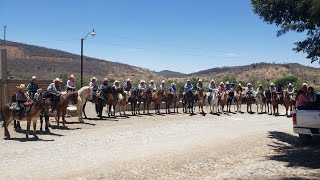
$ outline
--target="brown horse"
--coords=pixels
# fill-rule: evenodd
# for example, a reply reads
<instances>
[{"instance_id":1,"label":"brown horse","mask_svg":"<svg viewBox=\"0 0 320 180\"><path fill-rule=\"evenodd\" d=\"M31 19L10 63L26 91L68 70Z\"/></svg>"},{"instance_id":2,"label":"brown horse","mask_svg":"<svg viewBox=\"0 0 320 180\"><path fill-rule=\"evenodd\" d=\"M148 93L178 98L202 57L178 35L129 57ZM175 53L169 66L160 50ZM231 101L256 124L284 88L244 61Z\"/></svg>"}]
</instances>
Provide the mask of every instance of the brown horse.
<instances>
[{"instance_id":1,"label":"brown horse","mask_svg":"<svg viewBox=\"0 0 320 180\"><path fill-rule=\"evenodd\" d=\"M241 108L242 102L243 97L242 92L239 91L237 94L236 98L235 96L236 101L235 105L237 108L237 112L241 112Z\"/></svg>"},{"instance_id":2,"label":"brown horse","mask_svg":"<svg viewBox=\"0 0 320 180\"><path fill-rule=\"evenodd\" d=\"M177 95L171 92L165 92L163 98L164 103L165 101L166 107L166 113L171 113L170 108L171 104L174 103L176 96Z\"/></svg>"},{"instance_id":3,"label":"brown horse","mask_svg":"<svg viewBox=\"0 0 320 180\"><path fill-rule=\"evenodd\" d=\"M37 120L40 114L40 112L45 112L48 110L50 103L51 102L47 99L42 98L36 101L33 101L32 105L30 107L26 107L25 113L24 117L20 120L18 121L27 121L27 125L26 138L28 138L31 122L32 120L33 124L33 134L35 138L37 138L36 131L36 126ZM5 138L9 139L10 138L10 134L8 130L8 127L12 120L17 119L15 120L19 119L18 114L19 113L15 112L17 110L12 110L10 109L10 105L5 105L0 108L0 121L4 121L3 128L4 126L4 134Z\"/></svg>"},{"instance_id":4,"label":"brown horse","mask_svg":"<svg viewBox=\"0 0 320 180\"><path fill-rule=\"evenodd\" d=\"M138 97L138 111L140 115L140 104L143 103L143 113L144 115L146 110L147 110L147 114L149 114L149 106L152 101L152 92L150 88L147 89L141 92L139 96Z\"/></svg>"},{"instance_id":5,"label":"brown horse","mask_svg":"<svg viewBox=\"0 0 320 180\"><path fill-rule=\"evenodd\" d=\"M161 105L164 93L163 90L159 89L160 90L156 90L154 95L153 98L154 106L156 115L157 114L162 114L160 113Z\"/></svg>"},{"instance_id":6,"label":"brown horse","mask_svg":"<svg viewBox=\"0 0 320 180\"><path fill-rule=\"evenodd\" d=\"M272 94L270 90L266 90L268 91L265 91L266 101L266 107L268 115L270 110L271 115L272 113L272 103L271 98L272 100Z\"/></svg>"},{"instance_id":7,"label":"brown horse","mask_svg":"<svg viewBox=\"0 0 320 180\"><path fill-rule=\"evenodd\" d=\"M205 104L206 96L207 96L203 89L199 89L197 92L196 97L197 102L198 100L199 113L204 114L205 114L204 110L203 108Z\"/></svg>"},{"instance_id":8,"label":"brown horse","mask_svg":"<svg viewBox=\"0 0 320 180\"><path fill-rule=\"evenodd\" d=\"M274 92L275 93L272 93L271 103L273 108L273 115L279 114L279 110L280 98L279 94L278 94ZM277 109L277 113L276 111Z\"/></svg>"},{"instance_id":9,"label":"brown horse","mask_svg":"<svg viewBox=\"0 0 320 180\"><path fill-rule=\"evenodd\" d=\"M65 126L65 117L68 105L69 105L71 101L72 103L77 104L78 93L75 91L76 92L66 93L68 94L63 94L60 96L60 100L58 104L56 109L56 113L55 118L57 122L57 126L59 127L60 120L60 116L62 117L63 123L64 128Z\"/></svg>"},{"instance_id":10,"label":"brown horse","mask_svg":"<svg viewBox=\"0 0 320 180\"><path fill-rule=\"evenodd\" d=\"M173 95L176 95L174 97L173 104L174 108L174 112L177 112L178 113L179 104L181 100L183 97L183 91L178 91L180 92L177 92Z\"/></svg>"},{"instance_id":11,"label":"brown horse","mask_svg":"<svg viewBox=\"0 0 320 180\"><path fill-rule=\"evenodd\" d=\"M116 89L112 87L112 93L109 94L107 99L107 103L109 107L108 116L108 117L113 116L115 119L116 115L116 107L119 101L119 93L121 90L121 88L117 89ZM113 109L113 113L112 111Z\"/></svg>"},{"instance_id":12,"label":"brown horse","mask_svg":"<svg viewBox=\"0 0 320 180\"><path fill-rule=\"evenodd\" d=\"M290 107L290 117L292 114L292 110L293 102L292 97L285 89L283 93L284 99L284 105L286 109L286 116L288 116L288 111Z\"/></svg>"},{"instance_id":13,"label":"brown horse","mask_svg":"<svg viewBox=\"0 0 320 180\"><path fill-rule=\"evenodd\" d=\"M247 97L247 112L253 112L252 111L252 105L254 102L254 97L252 93L250 94L248 94ZM249 110L250 108L250 111Z\"/></svg>"},{"instance_id":14,"label":"brown horse","mask_svg":"<svg viewBox=\"0 0 320 180\"><path fill-rule=\"evenodd\" d=\"M220 103L222 113L224 113L224 106L227 105L228 97L228 93L226 92L222 92L221 99L220 97L220 101L219 105ZM218 110L219 112L219 107Z\"/></svg>"}]
</instances>

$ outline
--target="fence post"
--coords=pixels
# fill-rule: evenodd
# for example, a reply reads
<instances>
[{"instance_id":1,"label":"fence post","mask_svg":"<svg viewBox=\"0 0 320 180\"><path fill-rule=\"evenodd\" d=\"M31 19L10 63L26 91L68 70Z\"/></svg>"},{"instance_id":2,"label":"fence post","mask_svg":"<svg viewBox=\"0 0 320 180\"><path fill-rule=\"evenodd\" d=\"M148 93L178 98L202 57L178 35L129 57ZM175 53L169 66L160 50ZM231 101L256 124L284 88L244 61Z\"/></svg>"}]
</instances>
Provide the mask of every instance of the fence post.
<instances>
[{"instance_id":1,"label":"fence post","mask_svg":"<svg viewBox=\"0 0 320 180\"><path fill-rule=\"evenodd\" d=\"M0 79L1 79L0 86L0 105L6 104L8 100L8 95L7 72L7 50L5 49L1 49L0 55L1 53L0 60Z\"/></svg>"}]
</instances>

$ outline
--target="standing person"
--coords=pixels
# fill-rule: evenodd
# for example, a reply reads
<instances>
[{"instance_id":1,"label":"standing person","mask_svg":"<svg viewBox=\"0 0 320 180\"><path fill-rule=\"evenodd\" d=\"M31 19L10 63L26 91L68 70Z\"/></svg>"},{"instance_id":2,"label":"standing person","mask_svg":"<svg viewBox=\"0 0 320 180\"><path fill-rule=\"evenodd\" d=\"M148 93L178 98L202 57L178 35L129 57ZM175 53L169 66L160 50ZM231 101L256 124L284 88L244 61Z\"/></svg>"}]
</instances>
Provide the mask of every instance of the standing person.
<instances>
[{"instance_id":1,"label":"standing person","mask_svg":"<svg viewBox=\"0 0 320 180\"><path fill-rule=\"evenodd\" d=\"M131 92L132 84L130 79L128 78L126 81L126 83L124 83L124 91L126 91L129 98L131 96Z\"/></svg>"},{"instance_id":2,"label":"standing person","mask_svg":"<svg viewBox=\"0 0 320 180\"><path fill-rule=\"evenodd\" d=\"M160 89L164 92L166 92L166 88L167 89L165 85L165 81L163 79L160 86Z\"/></svg>"},{"instance_id":3,"label":"standing person","mask_svg":"<svg viewBox=\"0 0 320 180\"><path fill-rule=\"evenodd\" d=\"M175 93L176 93L176 90L175 83L171 83L171 85L169 89L170 92Z\"/></svg>"},{"instance_id":4,"label":"standing person","mask_svg":"<svg viewBox=\"0 0 320 180\"><path fill-rule=\"evenodd\" d=\"M92 102L94 102L97 94L98 86L96 81L97 81L96 77L92 77L90 80L89 87L92 87L93 91L92 94L93 92L92 96L93 100L92 98Z\"/></svg>"},{"instance_id":5,"label":"standing person","mask_svg":"<svg viewBox=\"0 0 320 180\"><path fill-rule=\"evenodd\" d=\"M28 99L25 93L26 93L26 89L25 84L20 84L20 86L17 86L18 91L17 92L15 96L16 96L16 101L18 104L19 109L20 107L18 117L20 121L23 118L24 114L25 107L25 103L26 103Z\"/></svg>"},{"instance_id":6,"label":"standing person","mask_svg":"<svg viewBox=\"0 0 320 180\"><path fill-rule=\"evenodd\" d=\"M212 79L209 84L208 87L208 91L211 92L212 92L216 89L217 89L216 85L214 80Z\"/></svg>"},{"instance_id":7,"label":"standing person","mask_svg":"<svg viewBox=\"0 0 320 180\"><path fill-rule=\"evenodd\" d=\"M28 93L31 99L33 99L33 98L35 94L39 88L39 86L36 82L37 79L36 76L32 76L32 80L31 81L28 85L27 87L28 91Z\"/></svg>"},{"instance_id":8,"label":"standing person","mask_svg":"<svg viewBox=\"0 0 320 180\"><path fill-rule=\"evenodd\" d=\"M74 75L70 75L69 79L68 79L67 83L66 87L67 85L67 93L70 93L76 90L75 80L75 76Z\"/></svg>"},{"instance_id":9,"label":"standing person","mask_svg":"<svg viewBox=\"0 0 320 180\"><path fill-rule=\"evenodd\" d=\"M146 89L145 80L141 80L137 88L140 92L145 90Z\"/></svg>"},{"instance_id":10,"label":"standing person","mask_svg":"<svg viewBox=\"0 0 320 180\"><path fill-rule=\"evenodd\" d=\"M149 86L149 87L152 91L156 91L157 88L156 85L153 80L151 80Z\"/></svg>"}]
</instances>

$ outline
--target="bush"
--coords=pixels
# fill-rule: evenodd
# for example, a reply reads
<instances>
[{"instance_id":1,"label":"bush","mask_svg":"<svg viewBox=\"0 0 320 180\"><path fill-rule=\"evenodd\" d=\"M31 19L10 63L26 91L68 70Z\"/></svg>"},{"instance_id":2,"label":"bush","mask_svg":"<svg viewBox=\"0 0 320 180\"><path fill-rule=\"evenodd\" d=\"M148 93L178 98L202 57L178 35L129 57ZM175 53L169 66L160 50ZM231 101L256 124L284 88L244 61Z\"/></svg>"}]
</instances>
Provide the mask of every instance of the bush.
<instances>
[{"instance_id":1,"label":"bush","mask_svg":"<svg viewBox=\"0 0 320 180\"><path fill-rule=\"evenodd\" d=\"M299 81L298 77L290 76L286 76L288 77L282 77L275 80L274 83L276 86L280 84L283 87L285 87L290 83L294 84L292 85L297 88L302 86L302 84L300 80Z\"/></svg>"}]
</instances>

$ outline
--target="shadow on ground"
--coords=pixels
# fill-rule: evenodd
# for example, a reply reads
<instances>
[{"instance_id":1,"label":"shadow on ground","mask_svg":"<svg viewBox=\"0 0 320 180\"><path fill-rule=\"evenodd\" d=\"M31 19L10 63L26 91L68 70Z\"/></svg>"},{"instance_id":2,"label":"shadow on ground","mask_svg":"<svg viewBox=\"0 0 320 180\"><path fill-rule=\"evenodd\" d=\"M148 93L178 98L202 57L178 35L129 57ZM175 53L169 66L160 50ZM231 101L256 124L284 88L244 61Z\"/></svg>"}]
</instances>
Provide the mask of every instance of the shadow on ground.
<instances>
[{"instance_id":1,"label":"shadow on ground","mask_svg":"<svg viewBox=\"0 0 320 180\"><path fill-rule=\"evenodd\" d=\"M300 142L299 137L289 134L282 132L274 131L270 131L268 138L274 139L274 143L267 145L274 150L274 155L266 157L270 160L285 162L287 163L287 167L302 167L306 168L315 169L320 168L320 139L316 137L311 145L304 145Z\"/></svg>"}]
</instances>

